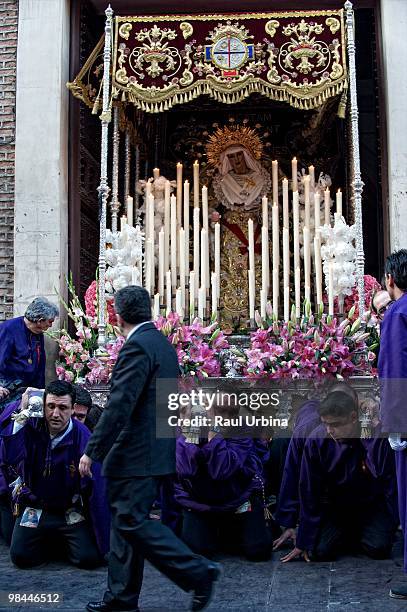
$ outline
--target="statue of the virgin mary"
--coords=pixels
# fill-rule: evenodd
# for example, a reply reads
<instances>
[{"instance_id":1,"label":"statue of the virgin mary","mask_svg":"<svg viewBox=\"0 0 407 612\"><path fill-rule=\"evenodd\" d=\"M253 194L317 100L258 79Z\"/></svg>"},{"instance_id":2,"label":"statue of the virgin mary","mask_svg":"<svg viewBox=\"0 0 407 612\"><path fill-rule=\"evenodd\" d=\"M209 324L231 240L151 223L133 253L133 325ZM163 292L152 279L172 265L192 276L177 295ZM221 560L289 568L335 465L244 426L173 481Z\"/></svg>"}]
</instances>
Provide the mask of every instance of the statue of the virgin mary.
<instances>
[{"instance_id":1,"label":"statue of the virgin mary","mask_svg":"<svg viewBox=\"0 0 407 612\"><path fill-rule=\"evenodd\" d=\"M254 223L255 252L256 260L256 277L260 279L261 269L261 198L269 194L271 187L270 173L261 165L260 160L262 156L262 144L256 132L248 127L235 126L218 129L210 138L206 147L208 164L216 170L212 182L212 206L221 214L221 319L236 329L246 327L248 318L248 219L252 219Z\"/></svg>"}]
</instances>

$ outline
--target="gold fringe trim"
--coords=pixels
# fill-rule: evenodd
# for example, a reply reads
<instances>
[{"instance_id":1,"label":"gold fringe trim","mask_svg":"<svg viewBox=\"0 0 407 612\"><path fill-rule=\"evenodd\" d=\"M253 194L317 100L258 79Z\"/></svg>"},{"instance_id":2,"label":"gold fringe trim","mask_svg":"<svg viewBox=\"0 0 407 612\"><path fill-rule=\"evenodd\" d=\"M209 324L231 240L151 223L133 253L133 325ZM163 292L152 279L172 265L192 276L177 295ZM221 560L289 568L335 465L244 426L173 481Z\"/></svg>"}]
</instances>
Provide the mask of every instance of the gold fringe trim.
<instances>
[{"instance_id":1,"label":"gold fringe trim","mask_svg":"<svg viewBox=\"0 0 407 612\"><path fill-rule=\"evenodd\" d=\"M340 117L344 117L345 113L347 93L347 77L345 76L340 81L328 83L322 86L318 85L312 92L312 86L308 88L306 94L289 85L285 88L280 86L276 87L263 81L257 80L236 84L234 91L228 91L220 90L214 82L210 79L198 82L189 87L187 91L181 91L175 87L171 87L171 91L167 90L160 95L156 92L153 100L149 95L148 91L133 87L123 90L122 98L130 102L143 111L151 113L157 113L166 111L178 104L185 104L202 95L207 95L219 102L230 105L238 103L254 93L258 93L270 99L287 103L293 107L302 110L311 110L323 105L330 98L342 94L338 112Z\"/></svg>"}]
</instances>

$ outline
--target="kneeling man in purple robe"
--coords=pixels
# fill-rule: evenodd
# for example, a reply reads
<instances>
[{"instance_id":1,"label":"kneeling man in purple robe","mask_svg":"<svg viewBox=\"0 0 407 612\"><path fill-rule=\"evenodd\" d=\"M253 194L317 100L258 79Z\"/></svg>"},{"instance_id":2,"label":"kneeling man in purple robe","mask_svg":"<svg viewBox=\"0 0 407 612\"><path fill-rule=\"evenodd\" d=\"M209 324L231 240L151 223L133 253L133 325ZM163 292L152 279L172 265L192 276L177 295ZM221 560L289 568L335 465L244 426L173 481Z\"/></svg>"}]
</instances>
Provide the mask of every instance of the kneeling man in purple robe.
<instances>
[{"instance_id":1,"label":"kneeling man in purple robe","mask_svg":"<svg viewBox=\"0 0 407 612\"><path fill-rule=\"evenodd\" d=\"M12 492L12 501L16 519L10 547L11 561L20 568L27 568L41 564L47 560L47 544L56 542L58 537L66 546L69 560L76 566L90 568L101 564L102 556L108 551L109 520L104 494L104 485L100 475L100 466L93 464L93 478L79 476L79 462L91 434L87 428L72 417L76 391L70 383L63 381L54 381L46 387L44 395L44 418L28 418L25 423L17 420L2 435L1 446L2 468Z\"/></svg>"},{"instance_id":2,"label":"kneeling man in purple robe","mask_svg":"<svg viewBox=\"0 0 407 612\"><path fill-rule=\"evenodd\" d=\"M357 403L349 394L339 391L332 391L318 408L322 423L310 435L304 445L299 482L299 523L295 548L281 559L286 562L301 556L307 560L331 560L343 552L362 552L373 558L382 559L390 556L394 536L398 523L397 499L394 454L386 439L377 437L361 440Z\"/></svg>"}]
</instances>

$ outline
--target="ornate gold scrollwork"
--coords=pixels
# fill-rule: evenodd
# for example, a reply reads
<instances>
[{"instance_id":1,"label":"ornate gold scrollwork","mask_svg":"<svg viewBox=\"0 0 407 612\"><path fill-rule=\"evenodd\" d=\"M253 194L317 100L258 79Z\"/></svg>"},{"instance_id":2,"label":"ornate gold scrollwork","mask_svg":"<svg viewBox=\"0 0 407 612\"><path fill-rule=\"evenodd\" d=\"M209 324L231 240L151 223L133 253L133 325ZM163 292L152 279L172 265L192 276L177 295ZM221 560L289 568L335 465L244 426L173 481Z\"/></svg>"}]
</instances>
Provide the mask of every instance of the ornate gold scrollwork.
<instances>
[{"instance_id":1,"label":"ornate gold scrollwork","mask_svg":"<svg viewBox=\"0 0 407 612\"><path fill-rule=\"evenodd\" d=\"M279 21L275 20L270 20L266 23L265 27L265 31L273 38L280 24Z\"/></svg>"},{"instance_id":2,"label":"ornate gold scrollwork","mask_svg":"<svg viewBox=\"0 0 407 612\"><path fill-rule=\"evenodd\" d=\"M130 32L132 29L132 24L128 22L127 22L123 24L122 24L119 29L119 35L126 40L130 39L129 38Z\"/></svg>"},{"instance_id":3,"label":"ornate gold scrollwork","mask_svg":"<svg viewBox=\"0 0 407 612\"><path fill-rule=\"evenodd\" d=\"M180 28L183 34L184 39L186 39L193 35L193 27L190 23L186 22L182 22L180 25Z\"/></svg>"},{"instance_id":4,"label":"ornate gold scrollwork","mask_svg":"<svg viewBox=\"0 0 407 612\"><path fill-rule=\"evenodd\" d=\"M337 32L340 28L340 21L336 18L332 17L330 17L325 20L326 25L330 28L330 30L333 34Z\"/></svg>"},{"instance_id":5,"label":"ornate gold scrollwork","mask_svg":"<svg viewBox=\"0 0 407 612\"><path fill-rule=\"evenodd\" d=\"M343 68L340 62L340 58L339 47L340 45L338 40L334 40L332 43L332 52L334 60L330 74L331 78L335 80L339 78L343 75Z\"/></svg>"}]
</instances>

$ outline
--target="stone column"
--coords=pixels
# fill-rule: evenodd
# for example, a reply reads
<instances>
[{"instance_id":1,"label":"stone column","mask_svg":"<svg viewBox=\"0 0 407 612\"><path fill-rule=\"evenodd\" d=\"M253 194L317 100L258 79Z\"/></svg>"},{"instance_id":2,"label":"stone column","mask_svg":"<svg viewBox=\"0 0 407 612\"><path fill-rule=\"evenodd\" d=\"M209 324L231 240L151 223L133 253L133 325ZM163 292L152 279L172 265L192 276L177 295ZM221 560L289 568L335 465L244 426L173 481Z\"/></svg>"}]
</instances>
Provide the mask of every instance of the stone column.
<instances>
[{"instance_id":1,"label":"stone column","mask_svg":"<svg viewBox=\"0 0 407 612\"><path fill-rule=\"evenodd\" d=\"M68 271L68 92L65 84L69 79L69 42L70 0L20 0L18 20L16 122L15 167L14 292L14 314L20 316L33 298L42 295L57 303L55 288L65 295L64 278Z\"/></svg>"},{"instance_id":2,"label":"stone column","mask_svg":"<svg viewBox=\"0 0 407 612\"><path fill-rule=\"evenodd\" d=\"M389 203L390 245L391 251L407 247L407 114L406 110L407 90L406 68L407 64L407 0L381 0L382 39L384 58L384 70L386 93L387 137L389 180Z\"/></svg>"}]
</instances>

